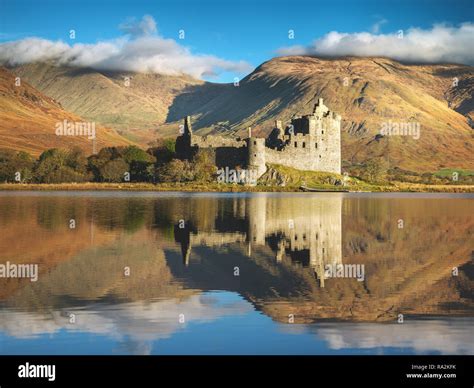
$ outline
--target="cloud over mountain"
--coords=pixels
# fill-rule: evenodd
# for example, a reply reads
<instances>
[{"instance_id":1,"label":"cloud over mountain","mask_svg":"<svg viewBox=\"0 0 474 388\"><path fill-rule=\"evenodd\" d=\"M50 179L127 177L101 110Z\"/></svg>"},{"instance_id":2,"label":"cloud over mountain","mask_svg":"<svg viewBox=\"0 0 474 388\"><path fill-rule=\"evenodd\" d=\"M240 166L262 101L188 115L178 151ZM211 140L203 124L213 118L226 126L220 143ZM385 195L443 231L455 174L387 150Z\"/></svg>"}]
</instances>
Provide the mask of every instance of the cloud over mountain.
<instances>
[{"instance_id":1,"label":"cloud over mountain","mask_svg":"<svg viewBox=\"0 0 474 388\"><path fill-rule=\"evenodd\" d=\"M78 43L70 44L60 41L54 41L33 37L0 44L0 64L7 65L18 65L35 62L47 61L59 65L66 65L84 67L89 67L100 70L112 70L157 73L169 75L187 74L197 78L213 76L223 72L233 72L239 75L244 74L253 69L249 64L243 61L236 62L227 60L211 55L195 54L188 48L171 39L166 39L158 34L155 21L151 16L145 15L140 21L129 21L119 26L120 30L127 35L116 39L89 44Z\"/></svg>"},{"instance_id":2,"label":"cloud over mountain","mask_svg":"<svg viewBox=\"0 0 474 388\"><path fill-rule=\"evenodd\" d=\"M344 33L333 31L316 40L309 46L291 46L282 48L277 51L281 55L310 55L343 56L349 55L356 56L383 56L402 61L414 62L435 63L447 62L474 65L474 23L464 23L457 26L449 26L445 24L436 24L430 29L411 28L401 33L398 31L386 34L375 33L378 29L374 29L374 33L365 32L351 33Z\"/></svg>"}]
</instances>

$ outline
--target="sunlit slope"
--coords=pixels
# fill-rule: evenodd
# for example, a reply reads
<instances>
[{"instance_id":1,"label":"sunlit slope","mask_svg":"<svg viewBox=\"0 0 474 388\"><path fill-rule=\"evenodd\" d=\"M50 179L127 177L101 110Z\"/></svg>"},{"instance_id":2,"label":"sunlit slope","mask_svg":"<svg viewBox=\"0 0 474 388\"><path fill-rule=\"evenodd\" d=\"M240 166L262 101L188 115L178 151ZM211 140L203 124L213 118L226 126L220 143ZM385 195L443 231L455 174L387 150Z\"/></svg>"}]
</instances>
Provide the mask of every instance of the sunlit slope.
<instances>
[{"instance_id":1,"label":"sunlit slope","mask_svg":"<svg viewBox=\"0 0 474 388\"><path fill-rule=\"evenodd\" d=\"M31 154L36 155L49 148L70 148L74 146L79 146L87 153L92 153L93 149L92 140L85 136L56 136L56 123L66 120L76 122L84 122L84 119L63 109L57 101L37 90L22 79L20 86L15 86L15 75L7 69L0 67L0 148L5 148L30 152ZM105 146L130 144L130 142L119 135L112 129L105 128L96 123L96 144L97 150Z\"/></svg>"},{"instance_id":2,"label":"sunlit slope","mask_svg":"<svg viewBox=\"0 0 474 388\"><path fill-rule=\"evenodd\" d=\"M60 102L66 109L86 118L114 128L127 137L145 144L153 139L159 126L165 122L174 99L178 95L186 94L187 88L204 83L187 76L167 76L155 74L124 73L118 72L101 72L91 69L84 69L64 67L57 67L42 63L23 65L15 69L15 73L22 77L49 96Z\"/></svg>"}]
</instances>

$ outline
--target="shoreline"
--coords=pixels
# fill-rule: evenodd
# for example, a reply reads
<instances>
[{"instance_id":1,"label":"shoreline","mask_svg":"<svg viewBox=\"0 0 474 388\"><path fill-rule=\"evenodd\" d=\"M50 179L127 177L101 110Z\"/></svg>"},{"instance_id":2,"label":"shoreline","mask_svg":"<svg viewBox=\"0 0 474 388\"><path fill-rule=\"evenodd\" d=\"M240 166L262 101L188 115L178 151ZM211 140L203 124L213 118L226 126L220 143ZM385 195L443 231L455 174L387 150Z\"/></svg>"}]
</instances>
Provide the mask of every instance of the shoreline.
<instances>
[{"instance_id":1,"label":"shoreline","mask_svg":"<svg viewBox=\"0 0 474 388\"><path fill-rule=\"evenodd\" d=\"M266 186L262 185L252 186L245 186L234 184L206 184L190 183L182 184L178 183L174 184L129 183L69 183L47 184L34 184L0 183L0 191L151 191L162 192L171 191L194 192L227 192L231 193L236 192L306 192L298 186ZM474 193L474 185L432 185L414 184L397 182L392 185L384 185L368 187L364 187L363 190L355 188L345 188L338 186L326 186L314 187L322 193L335 192L351 192L360 193L395 192L448 193Z\"/></svg>"}]
</instances>

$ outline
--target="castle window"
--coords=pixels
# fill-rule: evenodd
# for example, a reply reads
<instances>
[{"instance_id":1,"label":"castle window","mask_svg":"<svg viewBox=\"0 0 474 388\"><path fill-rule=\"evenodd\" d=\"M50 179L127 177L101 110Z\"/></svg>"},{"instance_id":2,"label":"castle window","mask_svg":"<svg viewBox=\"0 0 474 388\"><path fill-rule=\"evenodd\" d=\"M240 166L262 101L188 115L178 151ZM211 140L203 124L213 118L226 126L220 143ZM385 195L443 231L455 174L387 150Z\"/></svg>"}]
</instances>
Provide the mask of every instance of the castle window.
<instances>
[{"instance_id":1,"label":"castle window","mask_svg":"<svg viewBox=\"0 0 474 388\"><path fill-rule=\"evenodd\" d=\"M318 146L318 145L319 144L315 143L315 147L317 150Z\"/></svg>"},{"instance_id":2,"label":"castle window","mask_svg":"<svg viewBox=\"0 0 474 388\"><path fill-rule=\"evenodd\" d=\"M254 144L255 145L257 145L257 141L255 139Z\"/></svg>"},{"instance_id":3,"label":"castle window","mask_svg":"<svg viewBox=\"0 0 474 388\"><path fill-rule=\"evenodd\" d=\"M305 142L302 143L302 148L305 148Z\"/></svg>"},{"instance_id":4,"label":"castle window","mask_svg":"<svg viewBox=\"0 0 474 388\"><path fill-rule=\"evenodd\" d=\"M319 155L319 158L321 158L321 155Z\"/></svg>"},{"instance_id":5,"label":"castle window","mask_svg":"<svg viewBox=\"0 0 474 388\"><path fill-rule=\"evenodd\" d=\"M324 134L324 130L322 130L322 134Z\"/></svg>"},{"instance_id":6,"label":"castle window","mask_svg":"<svg viewBox=\"0 0 474 388\"><path fill-rule=\"evenodd\" d=\"M297 148L297 142L294 143L295 148Z\"/></svg>"}]
</instances>

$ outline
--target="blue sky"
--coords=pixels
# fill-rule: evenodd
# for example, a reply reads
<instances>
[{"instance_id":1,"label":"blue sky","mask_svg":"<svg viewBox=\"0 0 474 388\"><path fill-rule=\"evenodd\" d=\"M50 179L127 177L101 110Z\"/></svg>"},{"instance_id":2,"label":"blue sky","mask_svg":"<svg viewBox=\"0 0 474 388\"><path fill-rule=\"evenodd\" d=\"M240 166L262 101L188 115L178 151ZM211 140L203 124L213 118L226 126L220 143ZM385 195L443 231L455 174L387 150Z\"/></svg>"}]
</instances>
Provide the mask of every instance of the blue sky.
<instances>
[{"instance_id":1,"label":"blue sky","mask_svg":"<svg viewBox=\"0 0 474 388\"><path fill-rule=\"evenodd\" d=\"M207 54L230 61L245 61L254 67L275 56L278 48L290 46L307 46L331 31L343 33L370 32L380 34L415 28L428 29L439 22L454 26L473 21L473 1L442 1L438 0L426 1L350 1L268 0L250 1L246 0L228 1L209 0L141 1L64 1L42 0L0 0L0 43L34 36L54 41L61 40L67 43L95 43L115 39L122 34L117 26L132 18L139 20L145 15L151 15L156 22L159 35L164 38L174 39L181 45L186 47L194 54ZM231 81L235 73L224 69L213 79L217 81ZM76 40L71 42L68 34L71 29L76 30ZM185 32L185 40L178 40L178 33L182 28ZM290 29L294 30L294 39L290 40L287 33Z\"/></svg>"}]
</instances>

